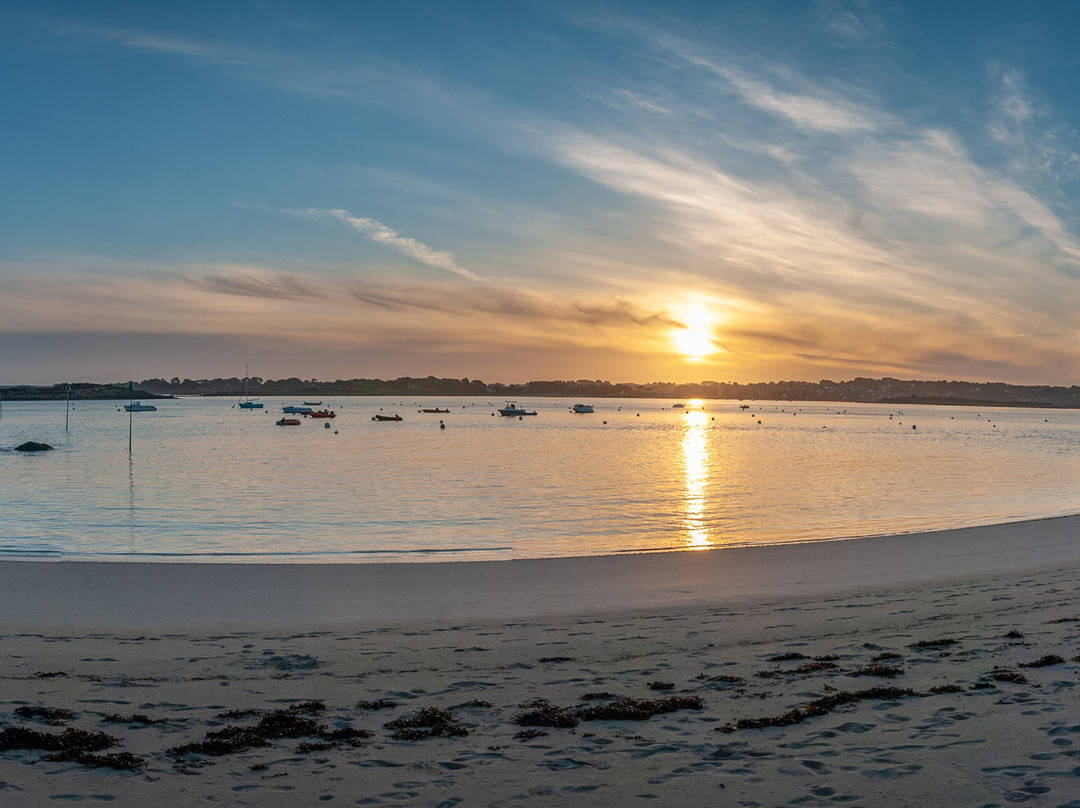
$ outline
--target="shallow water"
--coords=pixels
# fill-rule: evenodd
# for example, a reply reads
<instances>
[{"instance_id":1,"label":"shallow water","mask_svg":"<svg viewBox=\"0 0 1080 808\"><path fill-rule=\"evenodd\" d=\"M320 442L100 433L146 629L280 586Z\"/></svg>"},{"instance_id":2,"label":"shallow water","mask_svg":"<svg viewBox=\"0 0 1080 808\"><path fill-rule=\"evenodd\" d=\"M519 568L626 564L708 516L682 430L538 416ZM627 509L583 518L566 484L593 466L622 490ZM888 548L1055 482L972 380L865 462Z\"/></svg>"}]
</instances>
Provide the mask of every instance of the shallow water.
<instances>
[{"instance_id":1,"label":"shallow water","mask_svg":"<svg viewBox=\"0 0 1080 808\"><path fill-rule=\"evenodd\" d=\"M158 412L127 414L117 402L3 403L0 434L0 556L162 561L366 561L534 558L825 540L998 522L1080 512L1080 414L1075 411L762 402L708 401L676 409L663 400L594 400L595 414L571 414L569 400L525 399L518 402L539 414L521 419L492 415L504 402L477 398L347 398L325 402L339 416L331 421L304 419L299 427L276 427L284 399L267 399L264 411L238 410L231 399L158 400ZM56 451L29 455L11 450L27 439L50 443ZM372 422L378 412L402 414L403 422ZM449 414L421 414L420 407L449 407Z\"/></svg>"}]
</instances>

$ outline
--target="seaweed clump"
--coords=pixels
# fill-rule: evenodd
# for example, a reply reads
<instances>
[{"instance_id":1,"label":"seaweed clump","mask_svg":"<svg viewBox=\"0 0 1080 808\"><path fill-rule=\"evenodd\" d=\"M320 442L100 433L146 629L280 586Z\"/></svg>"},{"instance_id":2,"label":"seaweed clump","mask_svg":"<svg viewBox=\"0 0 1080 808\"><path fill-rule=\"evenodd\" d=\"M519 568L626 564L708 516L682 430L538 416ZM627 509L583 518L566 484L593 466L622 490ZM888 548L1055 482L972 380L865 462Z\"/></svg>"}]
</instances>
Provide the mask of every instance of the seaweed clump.
<instances>
[{"instance_id":1,"label":"seaweed clump","mask_svg":"<svg viewBox=\"0 0 1080 808\"><path fill-rule=\"evenodd\" d=\"M392 709L398 707L398 702L391 700L381 699L383 700L365 700L359 701L356 705L357 709L366 710L373 710Z\"/></svg>"},{"instance_id":2,"label":"seaweed clump","mask_svg":"<svg viewBox=\"0 0 1080 808\"><path fill-rule=\"evenodd\" d=\"M120 714L109 714L103 717L102 721L106 723L123 724L132 724L144 726L167 723L167 719L151 719L148 715L137 713L129 716L124 716Z\"/></svg>"},{"instance_id":3,"label":"seaweed clump","mask_svg":"<svg viewBox=\"0 0 1080 808\"><path fill-rule=\"evenodd\" d=\"M15 715L25 719L36 720L48 724L58 726L74 718L73 712L66 709L43 707L20 706L14 710Z\"/></svg>"},{"instance_id":4,"label":"seaweed clump","mask_svg":"<svg viewBox=\"0 0 1080 808\"><path fill-rule=\"evenodd\" d=\"M531 708L529 712L523 713L514 717L514 722L520 726L531 727L571 728L578 726L579 719L571 710L555 706L542 699L520 705L524 708Z\"/></svg>"},{"instance_id":5,"label":"seaweed clump","mask_svg":"<svg viewBox=\"0 0 1080 808\"><path fill-rule=\"evenodd\" d=\"M699 710L703 708L703 701L698 696L673 696L661 699L643 700L624 698L614 702L583 708L578 711L582 720L627 720L640 721L647 720L655 715L674 712L683 709Z\"/></svg>"},{"instance_id":6,"label":"seaweed clump","mask_svg":"<svg viewBox=\"0 0 1080 808\"><path fill-rule=\"evenodd\" d=\"M908 646L916 650L938 650L956 645L959 641L951 638L941 638L943 639L919 641Z\"/></svg>"},{"instance_id":7,"label":"seaweed clump","mask_svg":"<svg viewBox=\"0 0 1080 808\"><path fill-rule=\"evenodd\" d=\"M1041 657L1033 662L1025 663L1020 663L1018 667L1025 668L1038 668L1061 664L1065 662L1064 658L1058 655L1051 654Z\"/></svg>"},{"instance_id":8,"label":"seaweed clump","mask_svg":"<svg viewBox=\"0 0 1080 808\"><path fill-rule=\"evenodd\" d=\"M326 709L321 701L311 701L294 705L286 709L271 711L262 715L258 723L252 726L231 725L215 731L208 732L202 741L182 745L168 750L167 754L176 757L195 755L214 757L243 752L253 748L269 746L271 741L275 740L314 737L329 743L354 742L358 738L371 736L367 731L347 729L330 731L302 713L316 715Z\"/></svg>"},{"instance_id":9,"label":"seaweed clump","mask_svg":"<svg viewBox=\"0 0 1080 808\"><path fill-rule=\"evenodd\" d=\"M890 700L919 695L912 690L889 687L879 687L855 692L839 691L812 701L800 709L797 708L776 716L761 718L744 718L718 729L727 733L742 729L759 729L790 726L801 723L811 718L824 716L841 706L867 700Z\"/></svg>"},{"instance_id":10,"label":"seaweed clump","mask_svg":"<svg viewBox=\"0 0 1080 808\"><path fill-rule=\"evenodd\" d=\"M0 752L23 750L38 750L50 752L44 759L55 762L73 762L93 767L123 770L135 770L144 766L144 760L129 753L94 754L112 746L117 742L115 738L99 731L92 732L69 728L58 734L38 731L23 727L8 727L0 731Z\"/></svg>"},{"instance_id":11,"label":"seaweed clump","mask_svg":"<svg viewBox=\"0 0 1080 808\"><path fill-rule=\"evenodd\" d=\"M987 678L993 681L1014 684L1026 684L1029 682L1023 674L1003 668L995 668L986 675Z\"/></svg>"},{"instance_id":12,"label":"seaweed clump","mask_svg":"<svg viewBox=\"0 0 1080 808\"><path fill-rule=\"evenodd\" d=\"M867 676L882 678L895 678L903 674L904 670L900 667L888 666L878 663L874 663L854 670L849 675L854 677Z\"/></svg>"},{"instance_id":13,"label":"seaweed clump","mask_svg":"<svg viewBox=\"0 0 1080 808\"><path fill-rule=\"evenodd\" d=\"M435 707L428 707L423 709L415 716L411 718L401 718L395 719L385 724L386 728L395 730L393 737L399 740L415 741L435 737L446 737L465 736L469 734L465 725L455 720L449 712Z\"/></svg>"}]
</instances>

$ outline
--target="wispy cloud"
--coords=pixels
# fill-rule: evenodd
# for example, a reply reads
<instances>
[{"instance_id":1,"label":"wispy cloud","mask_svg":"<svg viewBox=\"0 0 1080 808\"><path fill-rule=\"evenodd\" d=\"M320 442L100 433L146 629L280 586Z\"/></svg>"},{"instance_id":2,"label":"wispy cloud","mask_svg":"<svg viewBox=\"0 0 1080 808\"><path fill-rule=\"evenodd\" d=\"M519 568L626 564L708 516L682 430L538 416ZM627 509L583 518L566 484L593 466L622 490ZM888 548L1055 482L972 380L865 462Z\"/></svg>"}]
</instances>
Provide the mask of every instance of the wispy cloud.
<instances>
[{"instance_id":1,"label":"wispy cloud","mask_svg":"<svg viewBox=\"0 0 1080 808\"><path fill-rule=\"evenodd\" d=\"M305 209L288 212L311 217L328 217L342 222L365 235L373 241L389 247L399 253L427 266L448 271L472 281L482 282L486 279L459 265L451 253L433 248L415 239L403 236L398 232L380 222L370 218L354 216L347 211L338 209L332 210Z\"/></svg>"}]
</instances>

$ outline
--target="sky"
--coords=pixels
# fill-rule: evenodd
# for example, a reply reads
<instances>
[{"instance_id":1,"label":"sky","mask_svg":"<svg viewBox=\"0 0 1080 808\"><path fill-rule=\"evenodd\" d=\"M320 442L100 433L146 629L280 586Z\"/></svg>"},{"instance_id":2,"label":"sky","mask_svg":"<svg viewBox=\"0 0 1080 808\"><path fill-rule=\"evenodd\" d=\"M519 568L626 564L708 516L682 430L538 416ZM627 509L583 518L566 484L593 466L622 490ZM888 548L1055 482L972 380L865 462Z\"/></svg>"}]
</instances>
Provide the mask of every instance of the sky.
<instances>
[{"instance_id":1,"label":"sky","mask_svg":"<svg viewBox=\"0 0 1080 808\"><path fill-rule=\"evenodd\" d=\"M330 379L434 376L514 382L542 379L602 379L614 382L811 380L885 376L1065 385L1080 383L1080 12L1076 2L863 2L735 0L649 2L279 2L268 0L163 3L3 0L0 17L0 384L251 376Z\"/></svg>"}]
</instances>

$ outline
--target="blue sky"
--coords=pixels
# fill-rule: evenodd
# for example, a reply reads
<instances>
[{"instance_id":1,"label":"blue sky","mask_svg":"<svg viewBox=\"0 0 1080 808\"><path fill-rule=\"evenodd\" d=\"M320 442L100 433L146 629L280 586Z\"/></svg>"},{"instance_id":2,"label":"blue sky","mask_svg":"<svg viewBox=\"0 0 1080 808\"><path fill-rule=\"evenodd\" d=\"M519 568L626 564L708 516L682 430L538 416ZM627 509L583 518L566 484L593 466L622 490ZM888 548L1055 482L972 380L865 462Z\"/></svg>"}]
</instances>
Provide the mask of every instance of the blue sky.
<instances>
[{"instance_id":1,"label":"blue sky","mask_svg":"<svg viewBox=\"0 0 1080 808\"><path fill-rule=\"evenodd\" d=\"M483 3L96 3L6 1L0 13L0 384L240 375L334 378L434 375L502 380L601 378L613 381L837 379L863 375L1073 384L1080 375L1080 119L1077 3L869 2Z\"/></svg>"}]
</instances>

